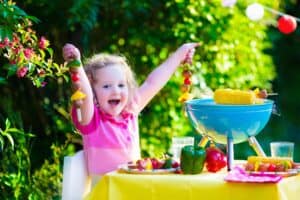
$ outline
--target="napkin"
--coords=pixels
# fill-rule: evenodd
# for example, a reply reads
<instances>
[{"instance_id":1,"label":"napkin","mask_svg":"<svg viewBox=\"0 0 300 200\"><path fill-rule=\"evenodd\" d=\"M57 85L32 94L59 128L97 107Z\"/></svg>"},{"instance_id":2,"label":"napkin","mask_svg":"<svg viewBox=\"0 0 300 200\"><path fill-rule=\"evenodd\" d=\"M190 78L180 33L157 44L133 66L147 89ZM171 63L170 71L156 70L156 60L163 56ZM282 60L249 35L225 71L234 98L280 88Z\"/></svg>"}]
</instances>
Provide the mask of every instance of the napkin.
<instances>
[{"instance_id":1,"label":"napkin","mask_svg":"<svg viewBox=\"0 0 300 200\"><path fill-rule=\"evenodd\" d=\"M231 170L226 176L224 179L228 182L240 182L259 183L275 183L279 182L282 178L282 176L274 174L265 174L262 172L263 173L250 174L245 171L242 167L238 166L237 166Z\"/></svg>"}]
</instances>

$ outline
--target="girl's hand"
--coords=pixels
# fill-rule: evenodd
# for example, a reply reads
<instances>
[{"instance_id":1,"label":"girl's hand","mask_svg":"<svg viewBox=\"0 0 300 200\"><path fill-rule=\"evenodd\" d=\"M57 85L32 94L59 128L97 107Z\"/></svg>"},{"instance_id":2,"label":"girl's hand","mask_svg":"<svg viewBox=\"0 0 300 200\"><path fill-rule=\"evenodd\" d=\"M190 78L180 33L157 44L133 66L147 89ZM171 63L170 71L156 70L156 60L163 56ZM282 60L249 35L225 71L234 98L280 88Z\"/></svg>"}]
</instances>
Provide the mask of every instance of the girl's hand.
<instances>
[{"instance_id":1,"label":"girl's hand","mask_svg":"<svg viewBox=\"0 0 300 200\"><path fill-rule=\"evenodd\" d=\"M194 55L195 51L195 48L199 46L201 44L197 43L186 43L184 44L180 47L179 47L175 53L177 58L180 59L181 63L187 63L191 64L192 63L192 59Z\"/></svg>"},{"instance_id":2,"label":"girl's hand","mask_svg":"<svg viewBox=\"0 0 300 200\"><path fill-rule=\"evenodd\" d=\"M80 56L81 57L79 49L77 48L72 44L71 44L68 43L64 45L63 50L63 56L64 60L68 62L73 60L75 59L80 60Z\"/></svg>"}]
</instances>

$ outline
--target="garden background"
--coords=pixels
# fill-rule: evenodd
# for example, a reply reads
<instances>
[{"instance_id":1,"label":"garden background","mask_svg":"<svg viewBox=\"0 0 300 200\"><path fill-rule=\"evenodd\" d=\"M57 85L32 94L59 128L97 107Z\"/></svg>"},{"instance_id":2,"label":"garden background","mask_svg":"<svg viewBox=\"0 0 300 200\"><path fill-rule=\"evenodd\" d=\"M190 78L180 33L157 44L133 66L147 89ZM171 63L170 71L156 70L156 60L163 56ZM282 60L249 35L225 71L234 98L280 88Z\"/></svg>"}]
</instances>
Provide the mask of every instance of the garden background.
<instances>
[{"instance_id":1,"label":"garden background","mask_svg":"<svg viewBox=\"0 0 300 200\"><path fill-rule=\"evenodd\" d=\"M14 50L2 46L0 50L0 146L0 199L60 199L62 180L63 157L72 154L82 148L80 136L73 127L69 116L71 89L68 73L63 62L61 49L65 43L70 42L78 46L85 59L96 52L122 53L127 57L135 72L139 83L145 80L147 74L157 66L182 43L192 41L201 43L195 54L193 62L193 93L199 98L220 87L246 89L258 87L279 94L271 97L276 101L276 110L265 129L256 137L265 151L269 155L269 143L274 140L286 140L295 142L295 160L300 162L300 94L298 90L300 79L299 73L300 53L300 28L290 34L282 34L276 27L278 14L266 11L262 20L252 21L245 15L245 10L249 4L256 2L278 11L300 17L300 1L292 0L259 1L239 0L231 7L222 6L221 0L151 0L147 1L119 0L102 1L96 0L30 0L14 1L16 5L11 1L0 0L0 41L4 46L5 36L13 40L13 32L19 37L19 43L23 44L22 49ZM190 135L201 138L193 129L182 111L182 105L177 100L181 93L180 88L182 81L180 68L164 88L141 113L139 123L140 127L142 156L160 156L169 149L172 136ZM235 159L244 159L255 153L246 142L235 146ZM25 45L37 45L28 52ZM29 70L22 74L25 68Z\"/></svg>"}]
</instances>

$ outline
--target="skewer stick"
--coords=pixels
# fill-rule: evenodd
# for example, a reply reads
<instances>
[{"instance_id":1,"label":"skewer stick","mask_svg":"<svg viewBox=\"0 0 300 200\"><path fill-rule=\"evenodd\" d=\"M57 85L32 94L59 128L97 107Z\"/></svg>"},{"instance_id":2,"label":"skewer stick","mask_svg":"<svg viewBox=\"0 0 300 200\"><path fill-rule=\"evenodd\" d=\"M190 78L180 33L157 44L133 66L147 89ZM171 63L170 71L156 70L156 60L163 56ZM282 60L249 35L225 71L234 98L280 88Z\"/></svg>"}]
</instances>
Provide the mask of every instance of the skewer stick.
<instances>
[{"instance_id":1,"label":"skewer stick","mask_svg":"<svg viewBox=\"0 0 300 200\"><path fill-rule=\"evenodd\" d=\"M267 93L268 96L274 96L278 95L278 93Z\"/></svg>"},{"instance_id":2,"label":"skewer stick","mask_svg":"<svg viewBox=\"0 0 300 200\"><path fill-rule=\"evenodd\" d=\"M78 122L81 122L82 120L82 116L80 107L76 107L76 113Z\"/></svg>"}]
</instances>

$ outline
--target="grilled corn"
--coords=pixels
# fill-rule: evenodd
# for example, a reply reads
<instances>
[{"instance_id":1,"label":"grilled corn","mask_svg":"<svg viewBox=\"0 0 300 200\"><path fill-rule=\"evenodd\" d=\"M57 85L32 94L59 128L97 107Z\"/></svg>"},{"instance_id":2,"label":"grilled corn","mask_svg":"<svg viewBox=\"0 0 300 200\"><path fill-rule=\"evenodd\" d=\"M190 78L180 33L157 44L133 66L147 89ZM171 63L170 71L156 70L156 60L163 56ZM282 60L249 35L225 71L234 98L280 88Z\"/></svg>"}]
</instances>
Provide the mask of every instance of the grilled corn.
<instances>
[{"instance_id":1,"label":"grilled corn","mask_svg":"<svg viewBox=\"0 0 300 200\"><path fill-rule=\"evenodd\" d=\"M263 99L258 98L255 92L251 90L247 91L245 91L234 89L216 89L214 93L214 101L218 104L258 104L263 102Z\"/></svg>"},{"instance_id":2,"label":"grilled corn","mask_svg":"<svg viewBox=\"0 0 300 200\"><path fill-rule=\"evenodd\" d=\"M256 172L261 164L273 164L278 167L279 166L281 166L284 170L282 171L285 171L292 168L293 166L293 162L291 158L274 157L270 157L254 156L249 156L247 160L247 163L248 165L251 164L254 166L254 169Z\"/></svg>"}]
</instances>

